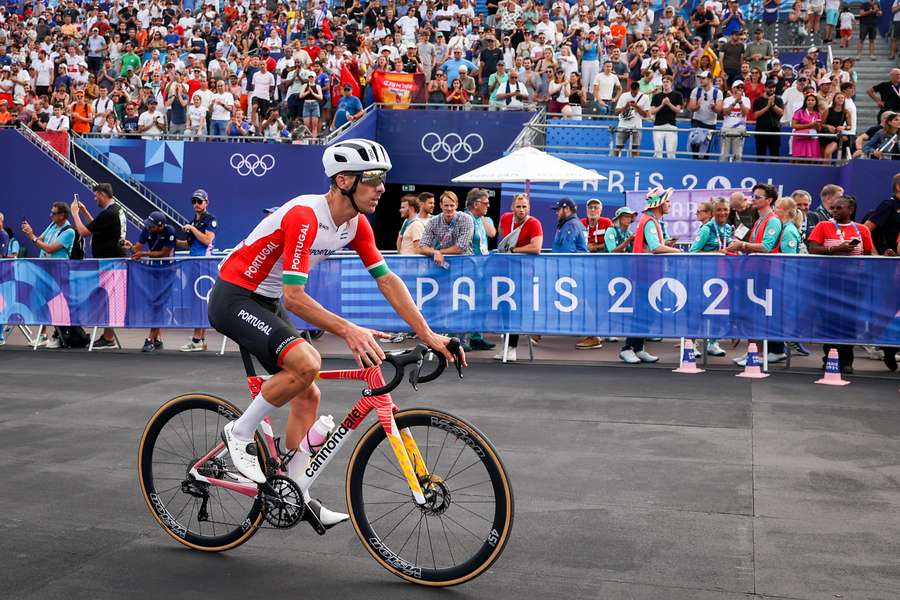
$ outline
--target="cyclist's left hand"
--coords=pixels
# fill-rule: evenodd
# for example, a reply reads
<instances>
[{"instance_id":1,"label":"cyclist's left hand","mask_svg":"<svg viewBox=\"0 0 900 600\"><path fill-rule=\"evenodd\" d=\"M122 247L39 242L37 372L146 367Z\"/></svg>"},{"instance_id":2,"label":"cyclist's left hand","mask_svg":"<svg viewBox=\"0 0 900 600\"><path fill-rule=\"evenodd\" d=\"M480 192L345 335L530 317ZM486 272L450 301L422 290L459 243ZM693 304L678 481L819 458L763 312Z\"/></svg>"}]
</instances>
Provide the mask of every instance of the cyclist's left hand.
<instances>
[{"instance_id":1,"label":"cyclist's left hand","mask_svg":"<svg viewBox=\"0 0 900 600\"><path fill-rule=\"evenodd\" d=\"M447 344L451 341L449 337L437 334L432 332L430 335L424 336L421 339L426 345L433 349L441 352L445 357L449 363L455 362L456 358L447 348ZM466 358L464 350L460 347L459 352L462 366L467 366Z\"/></svg>"}]
</instances>

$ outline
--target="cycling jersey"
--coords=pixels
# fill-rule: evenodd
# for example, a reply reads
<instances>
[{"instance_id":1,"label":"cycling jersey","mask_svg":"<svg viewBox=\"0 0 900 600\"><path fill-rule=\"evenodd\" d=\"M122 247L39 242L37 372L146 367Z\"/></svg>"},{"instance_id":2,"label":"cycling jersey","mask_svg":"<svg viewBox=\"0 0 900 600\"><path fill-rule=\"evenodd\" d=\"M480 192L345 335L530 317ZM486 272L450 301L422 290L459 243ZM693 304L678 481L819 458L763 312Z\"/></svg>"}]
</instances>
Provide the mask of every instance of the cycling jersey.
<instances>
[{"instance_id":1,"label":"cycling jersey","mask_svg":"<svg viewBox=\"0 0 900 600\"><path fill-rule=\"evenodd\" d=\"M306 285L311 267L347 245L357 252L371 275L378 278L390 272L376 244L371 226L366 218L357 215L339 227L334 224L325 195L304 195L291 200L261 221L245 240L238 245L220 266L220 279L269 298L280 298L283 292L282 285Z\"/></svg>"}]
</instances>

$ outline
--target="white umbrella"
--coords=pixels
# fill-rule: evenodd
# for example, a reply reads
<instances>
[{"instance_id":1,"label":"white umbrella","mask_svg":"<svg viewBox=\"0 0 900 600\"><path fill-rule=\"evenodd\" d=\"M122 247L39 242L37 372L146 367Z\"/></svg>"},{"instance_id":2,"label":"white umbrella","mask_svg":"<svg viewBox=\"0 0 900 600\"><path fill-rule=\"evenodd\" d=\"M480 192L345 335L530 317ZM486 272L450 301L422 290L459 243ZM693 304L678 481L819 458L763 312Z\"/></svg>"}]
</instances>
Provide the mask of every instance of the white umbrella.
<instances>
[{"instance_id":1,"label":"white umbrella","mask_svg":"<svg viewBox=\"0 0 900 600\"><path fill-rule=\"evenodd\" d=\"M598 182L607 178L594 170L584 168L532 147L523 147L501 158L452 179L455 183L504 183L525 182L526 193L530 192L530 182L558 182L585 181Z\"/></svg>"}]
</instances>

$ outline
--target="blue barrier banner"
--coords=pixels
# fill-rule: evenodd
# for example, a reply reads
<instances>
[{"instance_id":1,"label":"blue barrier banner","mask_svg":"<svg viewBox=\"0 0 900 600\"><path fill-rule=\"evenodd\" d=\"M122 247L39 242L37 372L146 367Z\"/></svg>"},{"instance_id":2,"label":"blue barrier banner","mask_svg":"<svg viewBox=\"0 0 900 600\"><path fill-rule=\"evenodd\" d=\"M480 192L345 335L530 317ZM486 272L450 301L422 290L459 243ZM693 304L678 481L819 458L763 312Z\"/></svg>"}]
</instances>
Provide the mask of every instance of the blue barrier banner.
<instances>
[{"instance_id":1,"label":"blue barrier banner","mask_svg":"<svg viewBox=\"0 0 900 600\"><path fill-rule=\"evenodd\" d=\"M402 278L431 326L438 331L522 332L567 335L599 334L620 336L761 339L900 345L900 260L883 258L685 255L545 255L537 257L495 254L485 257L452 257L447 271L420 257L388 257L388 265ZM122 260L85 261L29 260L0 260L0 323L182 328L207 327L206 303L217 272L216 259L193 259L147 263ZM327 308L361 325L392 331L408 329L383 297L357 257L339 257L322 262L310 277L309 292Z\"/></svg>"},{"instance_id":2,"label":"blue barrier banner","mask_svg":"<svg viewBox=\"0 0 900 600\"><path fill-rule=\"evenodd\" d=\"M392 159L393 167L389 177L391 181L412 184L452 185L451 179L501 157L533 113L510 111L460 111L443 109L439 110L380 110L378 114L377 140L386 147Z\"/></svg>"}]
</instances>

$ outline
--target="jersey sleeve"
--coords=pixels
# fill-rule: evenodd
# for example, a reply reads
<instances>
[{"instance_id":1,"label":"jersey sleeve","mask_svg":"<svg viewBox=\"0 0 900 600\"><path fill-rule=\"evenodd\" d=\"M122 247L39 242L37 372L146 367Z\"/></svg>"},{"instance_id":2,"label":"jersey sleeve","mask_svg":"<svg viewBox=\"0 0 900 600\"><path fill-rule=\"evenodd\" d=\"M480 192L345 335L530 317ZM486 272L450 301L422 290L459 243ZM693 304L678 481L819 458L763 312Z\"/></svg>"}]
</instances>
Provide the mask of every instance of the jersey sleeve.
<instances>
[{"instance_id":1,"label":"jersey sleeve","mask_svg":"<svg viewBox=\"0 0 900 600\"><path fill-rule=\"evenodd\" d=\"M652 220L648 219L644 226L644 246L651 252L660 246L662 242L659 238L657 228Z\"/></svg>"},{"instance_id":2,"label":"jersey sleeve","mask_svg":"<svg viewBox=\"0 0 900 600\"><path fill-rule=\"evenodd\" d=\"M780 243L780 252L786 254L799 254L800 238L799 230L795 227L789 227L785 226Z\"/></svg>"},{"instance_id":3,"label":"jersey sleeve","mask_svg":"<svg viewBox=\"0 0 900 600\"><path fill-rule=\"evenodd\" d=\"M298 205L290 209L282 218L281 227L284 236L283 253L283 283L289 285L305 285L308 280L311 249L318 231L318 221L313 209L308 206Z\"/></svg>"},{"instance_id":4,"label":"jersey sleeve","mask_svg":"<svg viewBox=\"0 0 900 600\"><path fill-rule=\"evenodd\" d=\"M607 253L612 253L618 245L616 242L617 241L616 237L615 228L608 228L604 234L604 240L605 248Z\"/></svg>"},{"instance_id":5,"label":"jersey sleeve","mask_svg":"<svg viewBox=\"0 0 900 600\"><path fill-rule=\"evenodd\" d=\"M866 253L872 252L874 249L874 245L871 233L866 226L859 227L860 233L862 240L863 252Z\"/></svg>"},{"instance_id":6,"label":"jersey sleeve","mask_svg":"<svg viewBox=\"0 0 900 600\"><path fill-rule=\"evenodd\" d=\"M356 234L350 244L351 248L356 251L371 276L376 279L389 274L390 270L386 264L382 255L376 245L372 228L367 218L361 215L357 216L357 229Z\"/></svg>"},{"instance_id":7,"label":"jersey sleeve","mask_svg":"<svg viewBox=\"0 0 900 600\"><path fill-rule=\"evenodd\" d=\"M690 249L690 252L694 253L702 251L705 247L709 238L710 230L708 226L704 225L698 230L697 237Z\"/></svg>"},{"instance_id":8,"label":"jersey sleeve","mask_svg":"<svg viewBox=\"0 0 900 600\"><path fill-rule=\"evenodd\" d=\"M138 242L143 245L146 246L149 241L149 231L145 226L142 230L139 236ZM92 224L97 221L96 219Z\"/></svg>"},{"instance_id":9,"label":"jersey sleeve","mask_svg":"<svg viewBox=\"0 0 900 600\"><path fill-rule=\"evenodd\" d=\"M176 234L174 228L168 226L164 232L162 238L162 248L169 248L174 249L176 246Z\"/></svg>"},{"instance_id":10,"label":"jersey sleeve","mask_svg":"<svg viewBox=\"0 0 900 600\"><path fill-rule=\"evenodd\" d=\"M762 240L762 244L767 251L772 251L778 242L779 237L781 233L782 223L775 218L771 218L766 224L766 228Z\"/></svg>"}]
</instances>

